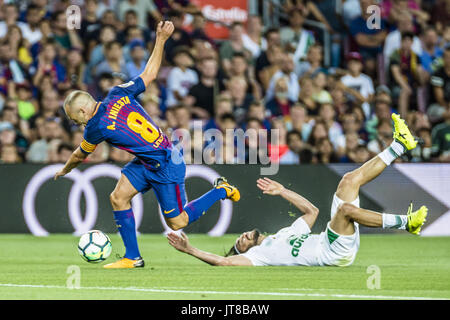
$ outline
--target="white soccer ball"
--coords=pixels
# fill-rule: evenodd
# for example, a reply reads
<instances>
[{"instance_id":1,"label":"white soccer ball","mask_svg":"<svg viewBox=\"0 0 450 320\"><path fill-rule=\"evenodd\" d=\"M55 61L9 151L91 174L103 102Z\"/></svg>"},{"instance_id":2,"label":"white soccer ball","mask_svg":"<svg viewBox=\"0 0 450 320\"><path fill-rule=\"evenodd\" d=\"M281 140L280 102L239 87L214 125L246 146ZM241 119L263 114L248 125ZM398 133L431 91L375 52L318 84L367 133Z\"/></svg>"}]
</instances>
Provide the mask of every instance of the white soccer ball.
<instances>
[{"instance_id":1,"label":"white soccer ball","mask_svg":"<svg viewBox=\"0 0 450 320\"><path fill-rule=\"evenodd\" d=\"M101 262L107 259L110 255L112 250L112 246L111 242L109 238L106 234L101 231L97 230L91 230L81 236L78 245L78 251L82 258L86 261L92 263L96 263Z\"/></svg>"}]
</instances>

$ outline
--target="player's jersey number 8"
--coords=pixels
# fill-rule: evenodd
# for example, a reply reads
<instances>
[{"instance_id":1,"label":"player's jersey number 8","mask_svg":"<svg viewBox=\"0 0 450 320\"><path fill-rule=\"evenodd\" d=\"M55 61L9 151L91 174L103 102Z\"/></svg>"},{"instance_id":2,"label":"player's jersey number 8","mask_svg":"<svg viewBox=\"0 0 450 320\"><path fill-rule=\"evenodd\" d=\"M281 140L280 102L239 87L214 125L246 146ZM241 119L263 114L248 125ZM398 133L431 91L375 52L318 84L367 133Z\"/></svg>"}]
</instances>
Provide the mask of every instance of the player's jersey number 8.
<instances>
[{"instance_id":1,"label":"player's jersey number 8","mask_svg":"<svg viewBox=\"0 0 450 320\"><path fill-rule=\"evenodd\" d=\"M150 143L154 144L154 147L158 148L163 139L163 136L158 128L157 128L140 114L136 112L131 112L127 118L127 124L131 130L135 132L141 136L145 140Z\"/></svg>"}]
</instances>

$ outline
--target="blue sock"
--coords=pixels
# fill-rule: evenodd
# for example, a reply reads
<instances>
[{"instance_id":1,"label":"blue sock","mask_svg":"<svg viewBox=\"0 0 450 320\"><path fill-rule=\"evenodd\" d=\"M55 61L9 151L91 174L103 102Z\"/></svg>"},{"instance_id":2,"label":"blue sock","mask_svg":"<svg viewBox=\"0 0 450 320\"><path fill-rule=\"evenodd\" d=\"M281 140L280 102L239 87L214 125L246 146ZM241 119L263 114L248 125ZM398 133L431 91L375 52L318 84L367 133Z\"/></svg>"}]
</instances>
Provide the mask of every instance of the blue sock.
<instances>
[{"instance_id":1,"label":"blue sock","mask_svg":"<svg viewBox=\"0 0 450 320\"><path fill-rule=\"evenodd\" d=\"M192 201L185 206L184 209L188 215L189 219L189 224L197 220L216 202L221 199L225 199L227 195L225 188L220 188L218 189L214 188L200 197Z\"/></svg>"},{"instance_id":2,"label":"blue sock","mask_svg":"<svg viewBox=\"0 0 450 320\"><path fill-rule=\"evenodd\" d=\"M119 231L126 249L125 258L132 259L136 259L140 257L140 253L138 247L136 235L136 229L135 220L131 207L130 209L118 211L114 211L114 218Z\"/></svg>"}]
</instances>

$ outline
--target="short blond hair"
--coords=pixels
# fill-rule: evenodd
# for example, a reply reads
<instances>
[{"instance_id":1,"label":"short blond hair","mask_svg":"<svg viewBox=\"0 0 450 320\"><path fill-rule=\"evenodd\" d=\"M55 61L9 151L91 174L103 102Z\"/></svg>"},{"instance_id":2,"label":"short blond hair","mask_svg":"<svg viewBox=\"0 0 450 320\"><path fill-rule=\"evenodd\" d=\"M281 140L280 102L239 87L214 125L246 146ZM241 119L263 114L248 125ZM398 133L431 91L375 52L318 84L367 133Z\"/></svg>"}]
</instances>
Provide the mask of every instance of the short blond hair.
<instances>
[{"instance_id":1,"label":"short blond hair","mask_svg":"<svg viewBox=\"0 0 450 320\"><path fill-rule=\"evenodd\" d=\"M66 98L64 102L63 107L66 113L67 114L68 114L68 110L73 111L87 105L91 102L91 104L96 102L95 100L88 92L79 90L75 90L70 93Z\"/></svg>"}]
</instances>

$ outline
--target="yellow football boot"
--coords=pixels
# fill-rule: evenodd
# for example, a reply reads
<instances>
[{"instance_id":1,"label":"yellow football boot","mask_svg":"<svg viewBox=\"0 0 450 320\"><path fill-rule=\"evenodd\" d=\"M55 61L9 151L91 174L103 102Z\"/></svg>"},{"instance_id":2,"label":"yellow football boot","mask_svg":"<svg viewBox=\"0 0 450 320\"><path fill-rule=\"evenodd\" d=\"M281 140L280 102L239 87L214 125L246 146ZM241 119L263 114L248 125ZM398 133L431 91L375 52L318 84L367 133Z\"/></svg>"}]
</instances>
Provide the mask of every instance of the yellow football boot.
<instances>
[{"instance_id":1,"label":"yellow football boot","mask_svg":"<svg viewBox=\"0 0 450 320\"><path fill-rule=\"evenodd\" d=\"M227 199L229 199L235 202L239 201L240 199L240 193L238 189L234 186L230 185L224 177L221 177L216 179L214 183L214 187L217 189L222 188L226 190L227 195Z\"/></svg>"},{"instance_id":2,"label":"yellow football boot","mask_svg":"<svg viewBox=\"0 0 450 320\"><path fill-rule=\"evenodd\" d=\"M408 209L407 216L408 221L407 222L406 230L411 233L416 235L420 235L421 228L425 222L428 210L426 206L421 206L419 210L412 212L413 205L411 203Z\"/></svg>"},{"instance_id":3,"label":"yellow football boot","mask_svg":"<svg viewBox=\"0 0 450 320\"><path fill-rule=\"evenodd\" d=\"M134 260L126 258L122 258L122 259L112 263L104 265L103 267L107 269L122 269L137 268L144 267L145 264L143 259L141 258Z\"/></svg>"},{"instance_id":4,"label":"yellow football boot","mask_svg":"<svg viewBox=\"0 0 450 320\"><path fill-rule=\"evenodd\" d=\"M405 149L405 151L414 149L417 145L417 140L415 140L404 120L400 118L401 117L397 114L393 113L391 116L394 123L394 131L393 138L402 145Z\"/></svg>"}]
</instances>

